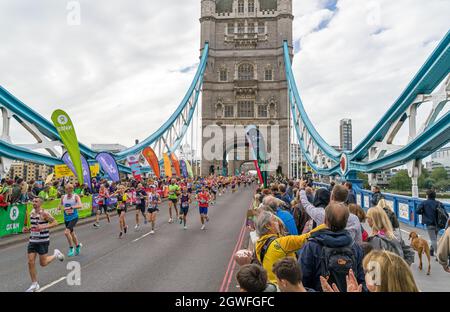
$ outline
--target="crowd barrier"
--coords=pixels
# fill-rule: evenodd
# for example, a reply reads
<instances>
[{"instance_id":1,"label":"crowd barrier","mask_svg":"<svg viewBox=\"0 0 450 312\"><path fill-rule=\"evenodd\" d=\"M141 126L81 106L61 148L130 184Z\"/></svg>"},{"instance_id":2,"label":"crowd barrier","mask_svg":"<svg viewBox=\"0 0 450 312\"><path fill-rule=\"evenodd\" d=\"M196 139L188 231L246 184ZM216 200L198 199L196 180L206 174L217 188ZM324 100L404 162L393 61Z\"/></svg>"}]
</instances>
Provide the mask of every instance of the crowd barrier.
<instances>
[{"instance_id":1,"label":"crowd barrier","mask_svg":"<svg viewBox=\"0 0 450 312\"><path fill-rule=\"evenodd\" d=\"M415 212L420 203L424 201L424 199L416 198L400 195L388 193L382 193L386 201L394 211L399 221L410 226L423 229L427 229L422 223L422 216L417 214ZM357 204L367 211L367 209L371 208L371 201L373 194L373 192L366 190L360 188L354 185L353 189L357 202ZM314 186L319 187L325 187L329 189L330 185L323 183L318 182L314 182ZM446 209L447 213L450 213L450 204L446 203L442 203Z\"/></svg>"}]
</instances>

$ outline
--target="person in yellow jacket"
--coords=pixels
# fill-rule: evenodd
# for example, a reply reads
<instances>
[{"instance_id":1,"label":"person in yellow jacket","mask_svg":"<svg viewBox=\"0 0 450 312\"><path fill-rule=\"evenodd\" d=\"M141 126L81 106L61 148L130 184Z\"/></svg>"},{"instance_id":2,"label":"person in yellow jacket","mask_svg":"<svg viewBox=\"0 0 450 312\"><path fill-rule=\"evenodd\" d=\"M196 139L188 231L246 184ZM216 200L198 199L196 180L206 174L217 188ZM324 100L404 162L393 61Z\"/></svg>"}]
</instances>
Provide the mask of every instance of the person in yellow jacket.
<instances>
[{"instance_id":1,"label":"person in yellow jacket","mask_svg":"<svg viewBox=\"0 0 450 312\"><path fill-rule=\"evenodd\" d=\"M277 283L276 275L272 271L273 264L282 259L288 257L295 258L298 250L302 248L307 241L311 234L327 227L324 224L320 225L310 232L302 235L294 235L282 236L282 221L276 217L273 213L266 211L262 211L258 217L256 224L256 230L259 238L256 244L256 255L258 260L267 272L269 282L275 284ZM262 255L264 259L260 259Z\"/></svg>"}]
</instances>

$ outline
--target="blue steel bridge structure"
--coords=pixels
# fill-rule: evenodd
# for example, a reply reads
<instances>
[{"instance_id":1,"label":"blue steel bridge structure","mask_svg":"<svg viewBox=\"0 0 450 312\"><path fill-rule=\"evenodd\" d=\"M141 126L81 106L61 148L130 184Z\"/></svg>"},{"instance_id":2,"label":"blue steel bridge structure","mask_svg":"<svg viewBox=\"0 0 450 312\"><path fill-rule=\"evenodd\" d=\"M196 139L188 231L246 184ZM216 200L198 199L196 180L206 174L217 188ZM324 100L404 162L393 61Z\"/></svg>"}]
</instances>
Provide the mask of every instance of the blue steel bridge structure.
<instances>
[{"instance_id":1,"label":"blue steel bridge structure","mask_svg":"<svg viewBox=\"0 0 450 312\"><path fill-rule=\"evenodd\" d=\"M407 165L409 174L413 181L413 194L421 168L421 160L449 142L450 138L450 111L445 109L450 97L450 31L441 41L401 94L366 136L351 152L339 152L324 140L313 125L303 105L291 65L290 52L292 48L287 42L283 42L285 68L288 87L292 125L295 129L295 137L308 164L317 174L329 176L339 175L345 179L355 179L357 172L373 173L402 165ZM13 159L49 165L62 164L61 158L64 148L59 135L52 122L47 119L0 86L0 107L3 125L0 141L0 173L4 174ZM173 154L179 150L188 130L193 124L208 60L209 44L205 43L198 68L191 84L180 104L170 117L158 130L136 145L117 153L113 154L119 165L119 169L124 173L132 173L126 162L127 156L139 154L145 147L152 146L160 160L163 153ZM10 119L15 118L37 141L29 144L15 144L10 132ZM394 145L394 139L403 125L409 127L409 134L407 143L403 145ZM95 162L96 152L80 142L81 153L91 162ZM419 125L417 120L418 108L426 103L429 108L423 124ZM144 166L144 172L150 170L148 166Z\"/></svg>"}]
</instances>

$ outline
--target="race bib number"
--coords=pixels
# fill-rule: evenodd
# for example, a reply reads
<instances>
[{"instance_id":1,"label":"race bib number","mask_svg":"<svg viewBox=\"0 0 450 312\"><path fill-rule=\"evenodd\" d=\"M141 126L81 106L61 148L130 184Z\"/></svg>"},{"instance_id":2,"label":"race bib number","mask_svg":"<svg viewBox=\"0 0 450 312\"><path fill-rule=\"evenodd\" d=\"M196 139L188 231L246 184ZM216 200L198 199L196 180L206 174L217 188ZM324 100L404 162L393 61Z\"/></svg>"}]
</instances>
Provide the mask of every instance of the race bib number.
<instances>
[{"instance_id":1,"label":"race bib number","mask_svg":"<svg viewBox=\"0 0 450 312\"><path fill-rule=\"evenodd\" d=\"M73 213L73 209L71 205L70 204L66 204L65 207L64 212L65 210L65 213L69 215Z\"/></svg>"},{"instance_id":2,"label":"race bib number","mask_svg":"<svg viewBox=\"0 0 450 312\"><path fill-rule=\"evenodd\" d=\"M35 237L39 236L40 232L37 226L32 226L30 229L30 233L31 237Z\"/></svg>"}]
</instances>

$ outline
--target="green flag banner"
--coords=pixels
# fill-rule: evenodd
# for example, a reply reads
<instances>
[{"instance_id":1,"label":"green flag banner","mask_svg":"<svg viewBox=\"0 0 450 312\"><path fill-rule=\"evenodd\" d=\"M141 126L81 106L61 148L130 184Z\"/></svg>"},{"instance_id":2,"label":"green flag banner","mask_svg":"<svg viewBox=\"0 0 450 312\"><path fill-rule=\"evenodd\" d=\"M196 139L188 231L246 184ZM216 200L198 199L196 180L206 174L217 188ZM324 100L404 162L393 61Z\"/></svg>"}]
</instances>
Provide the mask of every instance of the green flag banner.
<instances>
[{"instance_id":1,"label":"green flag banner","mask_svg":"<svg viewBox=\"0 0 450 312\"><path fill-rule=\"evenodd\" d=\"M22 205L12 205L8 206L6 210L1 208L0 209L0 237L6 236L8 235L22 233L25 220L26 212L26 206L21 204Z\"/></svg>"},{"instance_id":2,"label":"green flag banner","mask_svg":"<svg viewBox=\"0 0 450 312\"><path fill-rule=\"evenodd\" d=\"M53 113L51 118L61 138L62 142L67 150L76 172L74 172L78 179L80 185L84 184L83 172L80 151L78 141L76 134L75 129L71 120L67 113L61 110L57 110L53 112Z\"/></svg>"}]
</instances>

